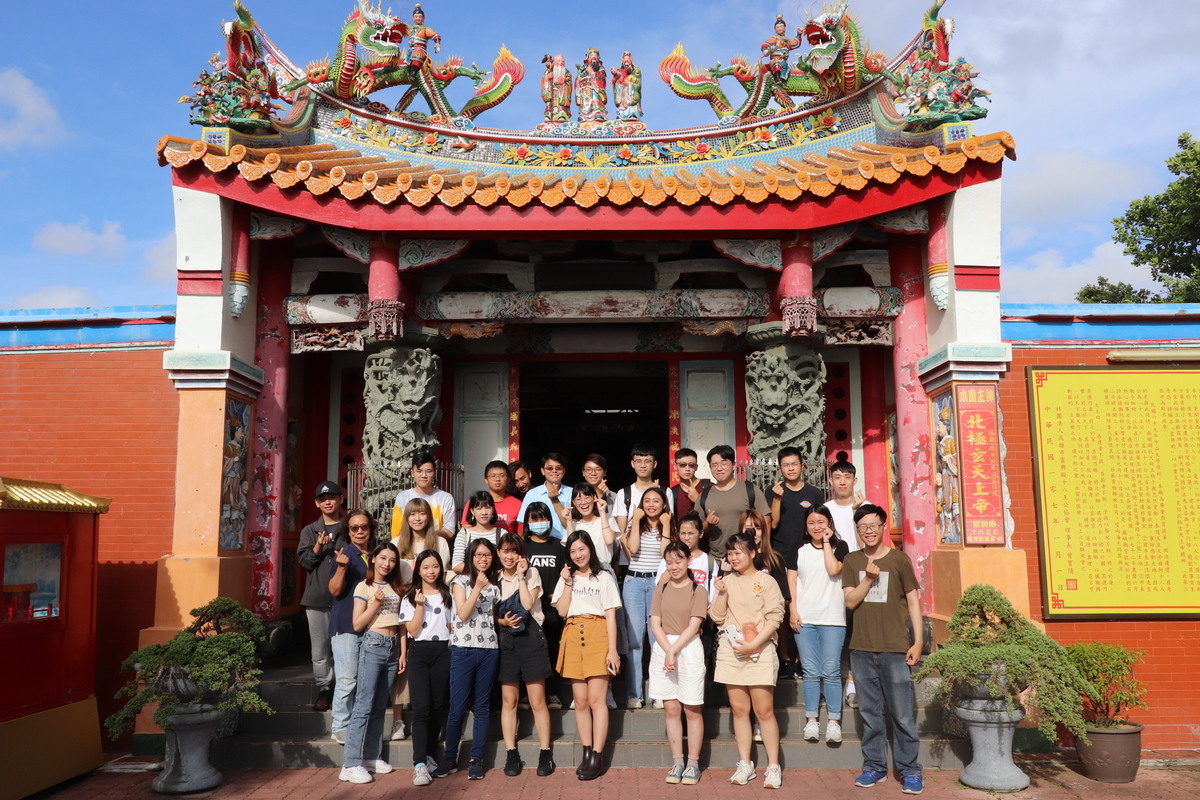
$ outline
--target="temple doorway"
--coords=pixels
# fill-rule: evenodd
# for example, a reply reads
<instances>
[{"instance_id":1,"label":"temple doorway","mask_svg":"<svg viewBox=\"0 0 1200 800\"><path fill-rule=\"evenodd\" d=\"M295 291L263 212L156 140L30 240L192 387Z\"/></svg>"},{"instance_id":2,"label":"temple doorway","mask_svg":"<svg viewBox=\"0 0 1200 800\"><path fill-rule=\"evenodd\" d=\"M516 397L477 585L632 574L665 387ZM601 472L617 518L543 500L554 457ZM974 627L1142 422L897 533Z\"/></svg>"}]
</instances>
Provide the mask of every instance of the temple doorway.
<instances>
[{"instance_id":1,"label":"temple doorway","mask_svg":"<svg viewBox=\"0 0 1200 800\"><path fill-rule=\"evenodd\" d=\"M634 482L629 455L634 444L645 443L657 448L660 463L655 475L663 486L668 483L669 403L668 365L663 361L528 361L520 366L520 453L535 471L543 453L557 450L567 459L567 483L581 481L581 460L590 453L599 453L608 460L608 485L614 489Z\"/></svg>"}]
</instances>

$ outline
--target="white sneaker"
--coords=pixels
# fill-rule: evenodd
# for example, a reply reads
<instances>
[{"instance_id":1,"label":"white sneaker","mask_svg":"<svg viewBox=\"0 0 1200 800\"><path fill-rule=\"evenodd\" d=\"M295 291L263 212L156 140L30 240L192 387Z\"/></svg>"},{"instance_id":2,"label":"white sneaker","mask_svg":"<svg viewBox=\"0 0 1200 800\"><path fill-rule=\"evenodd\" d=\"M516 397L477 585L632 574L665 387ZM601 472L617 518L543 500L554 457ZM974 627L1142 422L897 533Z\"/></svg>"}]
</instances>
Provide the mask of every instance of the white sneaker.
<instances>
[{"instance_id":1,"label":"white sneaker","mask_svg":"<svg viewBox=\"0 0 1200 800\"><path fill-rule=\"evenodd\" d=\"M656 709L665 709L665 702L661 699L653 699L653 707Z\"/></svg>"},{"instance_id":2,"label":"white sneaker","mask_svg":"<svg viewBox=\"0 0 1200 800\"><path fill-rule=\"evenodd\" d=\"M780 764L772 764L767 767L763 787L769 789L777 789L781 788L782 778L782 772Z\"/></svg>"},{"instance_id":3,"label":"white sneaker","mask_svg":"<svg viewBox=\"0 0 1200 800\"><path fill-rule=\"evenodd\" d=\"M373 782L373 778L364 766L355 766L353 767L343 767L340 772L339 777L339 781L345 781L357 784L365 784Z\"/></svg>"},{"instance_id":4,"label":"white sneaker","mask_svg":"<svg viewBox=\"0 0 1200 800\"><path fill-rule=\"evenodd\" d=\"M735 767L735 772L729 779L730 783L738 785L745 785L756 778L755 766L753 762L738 761Z\"/></svg>"},{"instance_id":5,"label":"white sneaker","mask_svg":"<svg viewBox=\"0 0 1200 800\"><path fill-rule=\"evenodd\" d=\"M414 786L424 786L428 785L433 781L426 764L422 763L414 766L413 773L413 778L412 782Z\"/></svg>"},{"instance_id":6,"label":"white sneaker","mask_svg":"<svg viewBox=\"0 0 1200 800\"><path fill-rule=\"evenodd\" d=\"M346 740L346 729L339 730L331 731L331 740L337 743L344 745Z\"/></svg>"},{"instance_id":7,"label":"white sneaker","mask_svg":"<svg viewBox=\"0 0 1200 800\"><path fill-rule=\"evenodd\" d=\"M753 725L753 741L757 742L761 742L763 741L761 729L759 723L755 722Z\"/></svg>"},{"instance_id":8,"label":"white sneaker","mask_svg":"<svg viewBox=\"0 0 1200 800\"><path fill-rule=\"evenodd\" d=\"M806 724L803 730L803 739L810 742L815 742L819 741L819 722L816 720L809 720Z\"/></svg>"},{"instance_id":9,"label":"white sneaker","mask_svg":"<svg viewBox=\"0 0 1200 800\"><path fill-rule=\"evenodd\" d=\"M402 720L398 719L394 722L390 739L393 741L402 740L406 738L407 734L405 726Z\"/></svg>"},{"instance_id":10,"label":"white sneaker","mask_svg":"<svg viewBox=\"0 0 1200 800\"><path fill-rule=\"evenodd\" d=\"M639 698L633 697L628 697L627 700L627 708L635 710L637 709L641 709L643 705L643 701Z\"/></svg>"},{"instance_id":11,"label":"white sneaker","mask_svg":"<svg viewBox=\"0 0 1200 800\"><path fill-rule=\"evenodd\" d=\"M839 721L835 720L829 720L826 727L825 738L828 743L840 743L842 740L842 732Z\"/></svg>"},{"instance_id":12,"label":"white sneaker","mask_svg":"<svg viewBox=\"0 0 1200 800\"><path fill-rule=\"evenodd\" d=\"M380 759L372 761L364 761L363 765L368 772L376 774L387 774L393 772L394 768L386 760Z\"/></svg>"}]
</instances>

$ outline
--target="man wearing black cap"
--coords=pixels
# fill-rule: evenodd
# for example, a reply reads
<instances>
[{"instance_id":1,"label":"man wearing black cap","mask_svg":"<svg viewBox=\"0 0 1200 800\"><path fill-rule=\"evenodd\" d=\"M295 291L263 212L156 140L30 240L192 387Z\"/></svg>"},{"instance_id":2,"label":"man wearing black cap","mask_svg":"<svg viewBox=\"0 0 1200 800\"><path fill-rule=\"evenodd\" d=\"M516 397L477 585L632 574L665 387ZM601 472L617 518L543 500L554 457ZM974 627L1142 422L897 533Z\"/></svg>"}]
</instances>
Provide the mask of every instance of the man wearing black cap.
<instances>
[{"instance_id":1,"label":"man wearing black cap","mask_svg":"<svg viewBox=\"0 0 1200 800\"><path fill-rule=\"evenodd\" d=\"M318 486L315 493L315 504L322 516L300 532L297 554L300 563L307 573L302 602L308 621L314 678L319 692L313 707L315 711L329 711L333 695L334 665L329 632L329 622L332 599L328 586L329 561L333 559L340 548L346 544L346 523L342 508L342 493L338 483L327 480Z\"/></svg>"}]
</instances>

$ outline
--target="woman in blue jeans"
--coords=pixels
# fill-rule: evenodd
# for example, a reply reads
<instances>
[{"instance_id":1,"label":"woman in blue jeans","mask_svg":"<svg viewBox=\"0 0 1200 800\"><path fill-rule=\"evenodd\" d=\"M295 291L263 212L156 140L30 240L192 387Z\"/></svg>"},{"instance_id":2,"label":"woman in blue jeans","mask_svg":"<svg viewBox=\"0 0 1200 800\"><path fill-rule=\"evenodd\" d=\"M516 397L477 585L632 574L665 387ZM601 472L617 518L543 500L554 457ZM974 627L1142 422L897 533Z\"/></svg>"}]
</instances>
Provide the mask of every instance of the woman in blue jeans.
<instances>
[{"instance_id":1,"label":"woman in blue jeans","mask_svg":"<svg viewBox=\"0 0 1200 800\"><path fill-rule=\"evenodd\" d=\"M482 759L490 722L490 698L499 667L499 647L495 617L500 598L498 583L500 565L495 546L487 539L476 539L468 545L467 573L455 577L451 584L454 612L452 619L450 646L450 705L444 753L431 777L442 778L457 771L458 749L468 710L472 710L474 719L468 776L471 781L483 778Z\"/></svg>"},{"instance_id":2,"label":"woman in blue jeans","mask_svg":"<svg viewBox=\"0 0 1200 800\"><path fill-rule=\"evenodd\" d=\"M386 543L375 547L369 554L366 579L358 584L354 590L353 621L355 630L364 630L360 646L355 704L350 719L344 751L344 762L338 779L360 784L372 782L371 773L390 773L394 768L381 758L384 717L393 682L397 673L405 669L406 637L399 635L399 613L401 597L406 589L402 582L399 554L394 544Z\"/></svg>"},{"instance_id":3,"label":"woman in blue jeans","mask_svg":"<svg viewBox=\"0 0 1200 800\"><path fill-rule=\"evenodd\" d=\"M629 566L622 589L622 600L627 616L628 643L627 648L628 661L627 704L629 708L641 708L643 701L643 655L649 623L649 614L663 553L672 538L672 522L666 492L655 485L645 490L638 507L634 512L629 532L621 536L621 543L629 557Z\"/></svg>"},{"instance_id":4,"label":"woman in blue jeans","mask_svg":"<svg viewBox=\"0 0 1200 800\"><path fill-rule=\"evenodd\" d=\"M825 737L827 742L840 742L842 738L841 726L842 704L841 657L845 635L846 609L841 577L842 563L848 553L848 546L836 533L832 514L825 505L809 511L806 524L806 535L797 552L795 567L788 569L788 578L792 591L790 618L801 660L803 674L802 685L807 721L803 731L804 739L811 742L819 741L819 705L823 687L828 717Z\"/></svg>"}]
</instances>

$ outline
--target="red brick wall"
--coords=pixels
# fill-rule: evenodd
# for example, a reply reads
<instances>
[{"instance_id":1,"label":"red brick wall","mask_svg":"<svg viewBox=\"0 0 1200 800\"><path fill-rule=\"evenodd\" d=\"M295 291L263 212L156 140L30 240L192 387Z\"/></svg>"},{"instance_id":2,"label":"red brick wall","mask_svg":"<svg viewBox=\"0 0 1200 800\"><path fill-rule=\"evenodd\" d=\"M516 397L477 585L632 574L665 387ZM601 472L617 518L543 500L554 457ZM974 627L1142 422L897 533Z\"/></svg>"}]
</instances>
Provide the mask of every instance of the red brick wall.
<instances>
[{"instance_id":1,"label":"red brick wall","mask_svg":"<svg viewBox=\"0 0 1200 800\"><path fill-rule=\"evenodd\" d=\"M1149 709L1136 711L1132 716L1147 726L1143 736L1143 747L1188 748L1200 747L1200 662L1195 654L1200 651L1200 620L1170 621L1123 621L1047 622L1047 632L1063 645L1083 641L1114 641L1148 653L1137 674L1147 685ZM1004 436L1008 447L1005 463L1015 525L1014 547L1025 550L1028 556L1031 611L1035 619L1042 620L1042 602L1032 452L1025 367L1032 366L1107 365L1108 349L1076 349L1014 349L1014 359L1000 386ZM1144 479L1131 464L1127 497L1113 499L1136 504L1138 482Z\"/></svg>"},{"instance_id":2,"label":"red brick wall","mask_svg":"<svg viewBox=\"0 0 1200 800\"><path fill-rule=\"evenodd\" d=\"M111 350L87 353L51 352L0 355L0 429L5 437L0 455L0 475L60 483L79 491L114 499L109 513L100 518L97 617L96 690L102 719L118 707L112 698L121 682L116 668L137 646L138 630L152 626L157 559L170 549L172 538L178 405L175 389L162 366L162 350Z\"/></svg>"}]
</instances>

